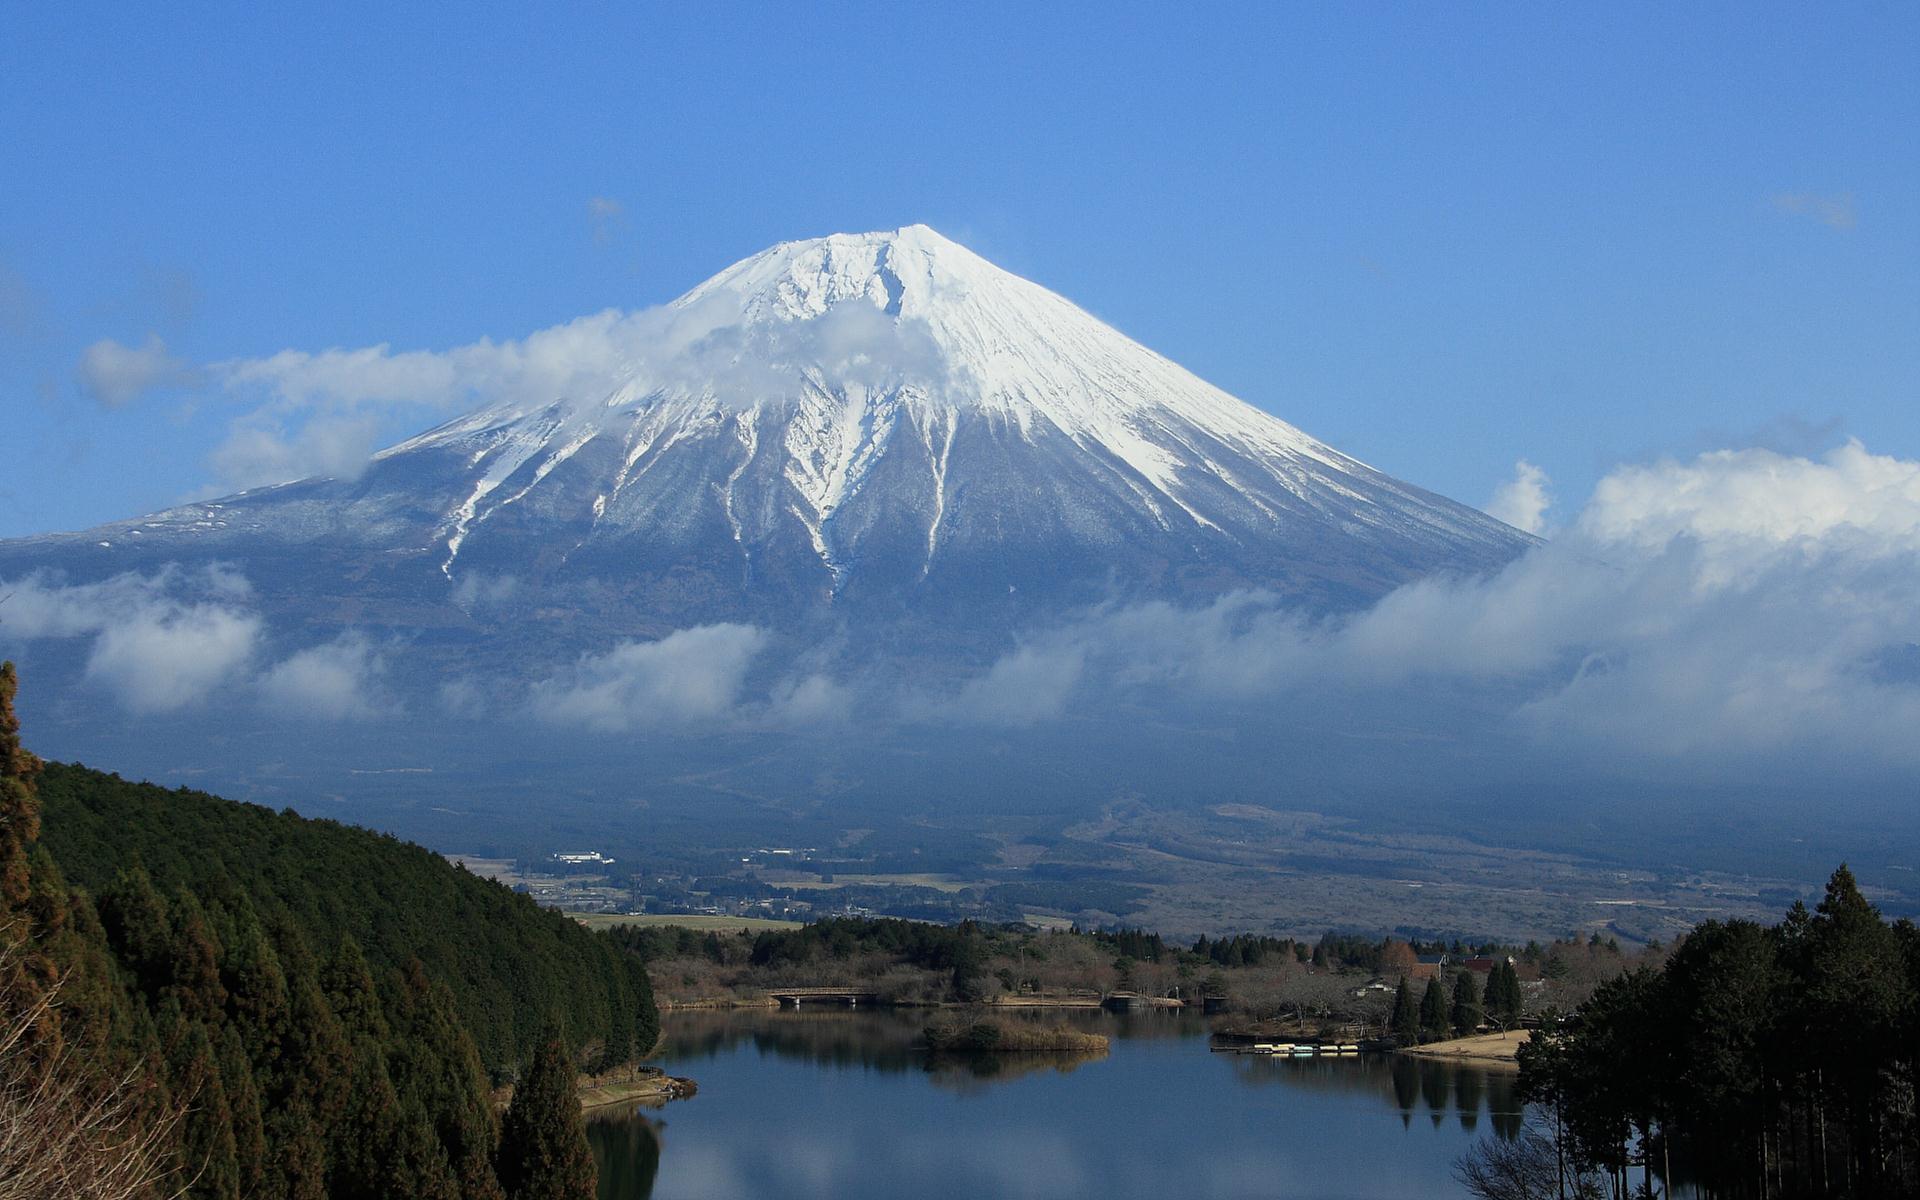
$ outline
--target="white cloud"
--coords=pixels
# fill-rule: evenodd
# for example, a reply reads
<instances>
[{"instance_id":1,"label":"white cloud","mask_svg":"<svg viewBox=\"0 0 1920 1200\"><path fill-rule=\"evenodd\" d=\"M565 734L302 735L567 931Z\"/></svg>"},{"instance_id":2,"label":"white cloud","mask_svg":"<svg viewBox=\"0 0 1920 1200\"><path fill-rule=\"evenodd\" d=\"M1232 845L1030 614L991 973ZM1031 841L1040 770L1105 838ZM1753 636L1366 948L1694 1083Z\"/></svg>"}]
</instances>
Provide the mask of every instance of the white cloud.
<instances>
[{"instance_id":1,"label":"white cloud","mask_svg":"<svg viewBox=\"0 0 1920 1200\"><path fill-rule=\"evenodd\" d=\"M718 624L678 630L654 642L623 642L604 655L583 657L572 669L536 684L533 691L534 712L548 722L604 732L623 732L646 727L679 726L733 717L748 668L767 642L764 630L736 624Z\"/></svg>"},{"instance_id":2,"label":"white cloud","mask_svg":"<svg viewBox=\"0 0 1920 1200\"><path fill-rule=\"evenodd\" d=\"M1851 192L1830 194L1802 192L1776 194L1772 199L1773 206L1780 212L1810 218L1838 231L1849 232L1857 227L1858 221L1854 197Z\"/></svg>"},{"instance_id":3,"label":"white cloud","mask_svg":"<svg viewBox=\"0 0 1920 1200\"><path fill-rule=\"evenodd\" d=\"M295 653L263 673L257 684L267 705L289 716L330 720L364 719L393 711L393 704L383 697L383 680L388 668L386 659L363 634L347 633L333 641Z\"/></svg>"},{"instance_id":4,"label":"white cloud","mask_svg":"<svg viewBox=\"0 0 1920 1200\"><path fill-rule=\"evenodd\" d=\"M1514 477L1497 489L1485 511L1494 518L1530 534L1542 534L1546 527L1546 514L1551 506L1548 477L1545 472L1524 459L1516 461Z\"/></svg>"},{"instance_id":5,"label":"white cloud","mask_svg":"<svg viewBox=\"0 0 1920 1200\"><path fill-rule=\"evenodd\" d=\"M856 697L852 687L823 673L813 673L790 678L775 687L770 694L763 716L767 724L780 728L797 728L840 723L849 717Z\"/></svg>"},{"instance_id":6,"label":"white cloud","mask_svg":"<svg viewBox=\"0 0 1920 1200\"><path fill-rule=\"evenodd\" d=\"M1758 449L1711 452L1689 462L1666 461L1651 466L1620 468L1601 481L1579 524L1582 532L1602 543L1633 543L1644 548L1664 545L1682 535L1718 548L1776 548L1787 543L1843 542L1870 554L1881 548L1903 551L1920 546L1920 463L1872 454L1852 439L1818 460Z\"/></svg>"},{"instance_id":7,"label":"white cloud","mask_svg":"<svg viewBox=\"0 0 1920 1200\"><path fill-rule=\"evenodd\" d=\"M1106 610L1028 641L930 712L943 717L1016 721L1060 716L1080 705L1177 704L1254 699L1272 720L1345 697L1365 713L1474 714L1473 738L1520 735L1558 751L1696 768L1706 776L1755 762L1841 769L1920 766L1920 685L1879 665L1912 658L1920 634L1920 463L1871 454L1853 442L1816 461L1752 449L1616 471L1604 480L1571 528L1490 578L1431 578L1399 589L1366 611L1336 621L1306 622L1267 595L1242 594L1194 611L1156 604Z\"/></svg>"},{"instance_id":8,"label":"white cloud","mask_svg":"<svg viewBox=\"0 0 1920 1200\"><path fill-rule=\"evenodd\" d=\"M141 713L174 711L201 703L243 675L257 653L263 622L244 606L252 595L245 579L218 565L194 573L170 568L148 575L129 572L97 583L68 585L41 573L0 586L7 603L0 610L0 640L93 637L85 674L126 708Z\"/></svg>"},{"instance_id":9,"label":"white cloud","mask_svg":"<svg viewBox=\"0 0 1920 1200\"><path fill-rule=\"evenodd\" d=\"M236 424L207 460L222 483L216 491L238 490L315 477L355 479L365 470L377 445L378 423L373 416L318 416L299 424L291 433L262 414Z\"/></svg>"},{"instance_id":10,"label":"white cloud","mask_svg":"<svg viewBox=\"0 0 1920 1200\"><path fill-rule=\"evenodd\" d=\"M487 716L492 711L491 690L476 679L469 676L460 676L443 683L438 690L437 696L441 709L451 716L467 719L477 719Z\"/></svg>"},{"instance_id":11,"label":"white cloud","mask_svg":"<svg viewBox=\"0 0 1920 1200\"><path fill-rule=\"evenodd\" d=\"M83 352L77 371L82 388L92 397L109 408L120 408L153 388L186 384L196 379L196 372L184 361L172 355L160 337L150 333L144 343L136 347L124 345L111 339L96 341Z\"/></svg>"},{"instance_id":12,"label":"white cloud","mask_svg":"<svg viewBox=\"0 0 1920 1200\"><path fill-rule=\"evenodd\" d=\"M590 229L595 243L605 244L612 241L618 234L624 215L624 207L619 201L610 197L595 195L587 201L587 210Z\"/></svg>"},{"instance_id":13,"label":"white cloud","mask_svg":"<svg viewBox=\"0 0 1920 1200\"><path fill-rule=\"evenodd\" d=\"M519 589L519 577L509 574L496 575L478 571L463 572L453 588L452 598L455 605L470 612L497 607L511 599Z\"/></svg>"},{"instance_id":14,"label":"white cloud","mask_svg":"<svg viewBox=\"0 0 1920 1200\"><path fill-rule=\"evenodd\" d=\"M797 397L811 371L824 370L858 383L915 385L932 390L948 386L945 366L924 321L896 319L867 303L842 303L816 319L739 328L737 297L718 292L687 305L595 313L515 339L478 341L444 350L394 350L389 344L315 351L288 349L264 357L232 359L195 367L175 357L156 335L134 348L105 339L88 348L78 368L83 387L103 403L117 407L153 387L203 383L241 407L208 462L218 490L242 489L314 476L357 478L380 443L449 413L483 409L502 420L560 403L579 413L600 405L616 393L635 399L657 390L690 390L742 405ZM618 203L598 197L589 210L596 220L618 220Z\"/></svg>"},{"instance_id":15,"label":"white cloud","mask_svg":"<svg viewBox=\"0 0 1920 1200\"><path fill-rule=\"evenodd\" d=\"M936 710L942 716L964 722L991 725L1019 725L1061 717L1082 676L1091 650L1083 637L1071 634L1021 646L995 663L982 677L968 681L951 701ZM1125 615L1113 618L1125 622Z\"/></svg>"},{"instance_id":16,"label":"white cloud","mask_svg":"<svg viewBox=\"0 0 1920 1200\"><path fill-rule=\"evenodd\" d=\"M86 676L108 688L123 705L136 712L168 712L194 705L240 674L253 658L261 630L259 617L215 605L195 605L161 612L146 611L125 622L114 623L101 630L88 661Z\"/></svg>"}]
</instances>

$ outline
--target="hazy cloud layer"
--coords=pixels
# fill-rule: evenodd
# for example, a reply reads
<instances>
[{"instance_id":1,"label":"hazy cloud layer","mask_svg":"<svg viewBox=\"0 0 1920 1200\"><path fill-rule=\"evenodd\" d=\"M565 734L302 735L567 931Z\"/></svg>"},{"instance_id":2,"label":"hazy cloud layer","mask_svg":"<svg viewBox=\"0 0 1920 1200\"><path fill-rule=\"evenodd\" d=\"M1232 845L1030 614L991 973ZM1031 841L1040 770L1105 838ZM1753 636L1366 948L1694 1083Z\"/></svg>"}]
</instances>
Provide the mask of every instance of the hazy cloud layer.
<instances>
[{"instance_id":1,"label":"hazy cloud layer","mask_svg":"<svg viewBox=\"0 0 1920 1200\"><path fill-rule=\"evenodd\" d=\"M99 583L68 585L41 573L0 586L0 640L92 637L86 669L87 678L110 692L125 708L142 713L174 711L200 703L247 670L258 649L264 624L247 606L251 594L243 578L222 567L195 572L168 569L151 575L127 574Z\"/></svg>"},{"instance_id":2,"label":"hazy cloud layer","mask_svg":"<svg viewBox=\"0 0 1920 1200\"><path fill-rule=\"evenodd\" d=\"M602 655L584 657L569 670L535 685L531 696L536 714L553 724L604 732L626 732L638 729L683 727L691 723L709 722L733 716L748 669L766 643L765 631L737 624L717 624L680 630L652 642L624 642Z\"/></svg>"},{"instance_id":3,"label":"hazy cloud layer","mask_svg":"<svg viewBox=\"0 0 1920 1200\"><path fill-rule=\"evenodd\" d=\"M364 719L394 713L395 705L383 696L387 659L365 636L350 632L328 643L302 650L279 662L262 674L257 684L265 702L280 713L297 718L334 721Z\"/></svg>"},{"instance_id":4,"label":"hazy cloud layer","mask_svg":"<svg viewBox=\"0 0 1920 1200\"><path fill-rule=\"evenodd\" d=\"M397 712L404 694L417 721L514 721L530 711L547 729L619 736L677 736L725 730L807 730L853 721L859 737L883 740L902 725L919 733L1193 719L1257 736L1335 720L1341 736L1400 745L1381 768L1411 779L1428 744L1488 756L1520 744L1577 780L1630 775L1671 784L1788 775L1804 783L1920 767L1920 461L1876 455L1851 442L1817 458L1749 448L1617 469L1556 534L1492 577L1430 579L1398 589L1362 613L1311 619L1265 593L1237 593L1195 610L1162 603L1110 607L1016 636L1013 648L969 677L940 686L899 682L884 661L853 667L856 643L797 650L763 628L719 623L611 646L542 678L461 673L430 676L410 668L415 650L350 634L271 656L247 582L229 570L167 571L75 585L42 574L0 585L0 640L87 638L86 677L136 713L184 710L223 692L294 720L345 720ZM509 576L474 576L462 582L459 603L480 607L515 600L519 585Z\"/></svg>"},{"instance_id":5,"label":"hazy cloud layer","mask_svg":"<svg viewBox=\"0 0 1920 1200\"><path fill-rule=\"evenodd\" d=\"M170 566L150 574L127 573L99 582L71 584L42 572L0 586L0 656L10 643L50 639L89 639L84 676L121 707L135 714L167 713L252 696L275 714L306 719L352 719L393 713L396 704L386 689L387 654L354 632L264 665L268 630L245 578L230 568L220 565L192 571Z\"/></svg>"},{"instance_id":6,"label":"hazy cloud layer","mask_svg":"<svg viewBox=\"0 0 1920 1200\"><path fill-rule=\"evenodd\" d=\"M1082 704L1256 699L1284 707L1337 695L1377 704L1380 712L1454 704L1493 715L1497 730L1582 752L1707 767L1752 759L1857 760L1872 765L1920 765L1920 673L1904 669L1920 652L1920 464L1876 455L1853 442L1816 461L1752 449L1619 470L1606 478L1570 529L1489 579L1431 579L1397 590L1364 614L1332 622L1306 622L1265 595L1243 594L1194 611L1153 604L1109 610L1030 639L975 680L918 710L924 719L1023 723L1066 715Z\"/></svg>"}]
</instances>

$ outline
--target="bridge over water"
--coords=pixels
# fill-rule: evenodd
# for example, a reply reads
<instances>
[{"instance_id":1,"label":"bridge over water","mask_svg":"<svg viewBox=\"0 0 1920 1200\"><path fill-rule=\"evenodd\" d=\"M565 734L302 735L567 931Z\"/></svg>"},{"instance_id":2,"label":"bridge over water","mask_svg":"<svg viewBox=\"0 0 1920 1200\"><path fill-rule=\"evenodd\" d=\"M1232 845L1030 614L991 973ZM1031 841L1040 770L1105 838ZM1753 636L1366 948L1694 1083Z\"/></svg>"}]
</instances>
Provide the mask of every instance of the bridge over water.
<instances>
[{"instance_id":1,"label":"bridge over water","mask_svg":"<svg viewBox=\"0 0 1920 1200\"><path fill-rule=\"evenodd\" d=\"M806 1002L843 1005L847 1007L858 1007L862 1002L872 1005L879 1003L879 994L874 989L857 987L797 987L768 989L767 994L779 1002L782 1008L799 1008Z\"/></svg>"}]
</instances>

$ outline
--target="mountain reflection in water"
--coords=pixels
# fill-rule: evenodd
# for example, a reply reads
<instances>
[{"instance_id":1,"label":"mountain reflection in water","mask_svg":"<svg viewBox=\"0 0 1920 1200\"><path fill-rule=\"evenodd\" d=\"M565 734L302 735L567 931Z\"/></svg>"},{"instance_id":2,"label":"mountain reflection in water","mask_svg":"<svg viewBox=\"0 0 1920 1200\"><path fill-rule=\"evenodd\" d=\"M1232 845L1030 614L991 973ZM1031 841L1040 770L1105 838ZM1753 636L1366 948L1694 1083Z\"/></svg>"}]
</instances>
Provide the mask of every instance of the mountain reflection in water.
<instances>
[{"instance_id":1,"label":"mountain reflection in water","mask_svg":"<svg viewBox=\"0 0 1920 1200\"><path fill-rule=\"evenodd\" d=\"M1511 1071L1380 1056L1282 1059L1209 1053L1206 1021L1190 1013L1035 1012L1022 1019L1068 1024L1112 1038L1109 1054L931 1055L916 1045L930 1014L919 1010L668 1013L663 1067L699 1082L699 1096L648 1114L600 1111L589 1124L605 1200L723 1200L727 1197L1047 1196L1158 1197L1170 1191L1193 1196L1458 1196L1452 1162L1481 1136L1513 1137L1522 1123Z\"/></svg>"}]
</instances>

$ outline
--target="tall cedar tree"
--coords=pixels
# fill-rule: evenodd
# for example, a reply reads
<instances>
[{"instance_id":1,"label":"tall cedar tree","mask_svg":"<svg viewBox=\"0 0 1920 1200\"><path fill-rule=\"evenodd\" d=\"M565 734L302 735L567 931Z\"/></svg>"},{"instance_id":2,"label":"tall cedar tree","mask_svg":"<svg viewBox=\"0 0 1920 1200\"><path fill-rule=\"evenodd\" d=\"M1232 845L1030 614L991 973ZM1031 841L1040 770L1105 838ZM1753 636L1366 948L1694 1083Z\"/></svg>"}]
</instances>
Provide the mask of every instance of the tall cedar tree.
<instances>
[{"instance_id":1,"label":"tall cedar tree","mask_svg":"<svg viewBox=\"0 0 1920 1200\"><path fill-rule=\"evenodd\" d=\"M0 902L9 917L28 902L30 887L27 850L39 835L39 809L34 790L35 779L41 770L40 759L24 749L19 740L19 723L12 704L17 691L17 676L13 662L0 663Z\"/></svg>"},{"instance_id":2,"label":"tall cedar tree","mask_svg":"<svg viewBox=\"0 0 1920 1200\"><path fill-rule=\"evenodd\" d=\"M1470 970L1461 970L1456 976L1452 991L1451 1007L1449 1015L1451 1025L1456 1036L1468 1036L1474 1033L1482 1018L1481 999L1474 972Z\"/></svg>"},{"instance_id":3,"label":"tall cedar tree","mask_svg":"<svg viewBox=\"0 0 1920 1200\"><path fill-rule=\"evenodd\" d=\"M40 832L40 806L36 793L36 779L43 768L39 759L20 744L18 720L13 707L18 682L13 662L0 662L0 938L13 945L25 945L35 934L33 911L34 876L28 854ZM15 959L12 978L0 982L27 1005L48 992L60 972L36 947L29 946ZM38 1022L33 1032L35 1039L57 1040L58 1014L51 1011Z\"/></svg>"},{"instance_id":4,"label":"tall cedar tree","mask_svg":"<svg viewBox=\"0 0 1920 1200\"><path fill-rule=\"evenodd\" d=\"M525 1075L516 1088L502 1125L497 1174L510 1200L593 1200L596 1190L596 1173L576 1092L574 1064L556 1028L550 1027Z\"/></svg>"},{"instance_id":5,"label":"tall cedar tree","mask_svg":"<svg viewBox=\"0 0 1920 1200\"><path fill-rule=\"evenodd\" d=\"M1420 1033L1423 1040L1442 1040L1449 1036L1450 1031L1448 999L1443 985L1437 976L1429 980L1420 1005Z\"/></svg>"},{"instance_id":6,"label":"tall cedar tree","mask_svg":"<svg viewBox=\"0 0 1920 1200\"><path fill-rule=\"evenodd\" d=\"M1408 977L1401 977L1396 991L1391 1020L1392 1033L1397 1039L1406 1044L1417 1042L1419 1038L1419 1012L1417 1003L1414 999Z\"/></svg>"},{"instance_id":7,"label":"tall cedar tree","mask_svg":"<svg viewBox=\"0 0 1920 1200\"><path fill-rule=\"evenodd\" d=\"M1488 1017L1502 1028L1513 1028L1519 1024L1523 1006L1523 995L1516 969L1502 957L1496 964L1488 980L1483 1006Z\"/></svg>"}]
</instances>

